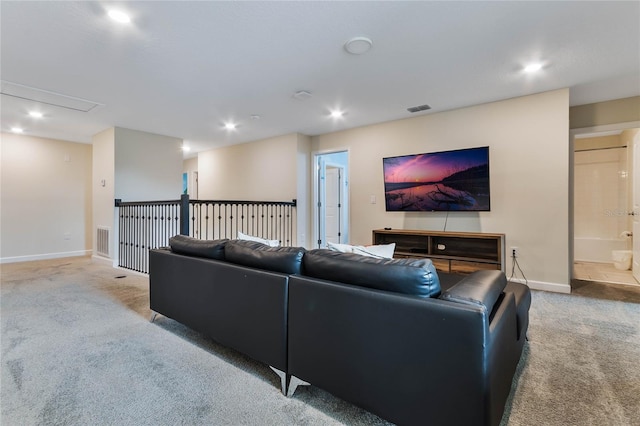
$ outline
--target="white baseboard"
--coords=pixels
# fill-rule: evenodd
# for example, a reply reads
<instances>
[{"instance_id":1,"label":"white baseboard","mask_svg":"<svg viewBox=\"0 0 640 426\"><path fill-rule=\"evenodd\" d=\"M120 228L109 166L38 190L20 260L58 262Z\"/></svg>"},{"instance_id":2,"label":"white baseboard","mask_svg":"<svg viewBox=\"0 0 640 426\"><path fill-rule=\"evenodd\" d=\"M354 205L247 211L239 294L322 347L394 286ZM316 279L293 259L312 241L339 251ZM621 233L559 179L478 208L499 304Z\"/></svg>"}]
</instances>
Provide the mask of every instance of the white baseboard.
<instances>
[{"instance_id":1,"label":"white baseboard","mask_svg":"<svg viewBox=\"0 0 640 426\"><path fill-rule=\"evenodd\" d=\"M53 259L70 257L74 257L87 256L92 254L92 250L78 250L80 251L67 252L51 253L34 255L7 257L0 258L0 264L23 262Z\"/></svg>"},{"instance_id":2,"label":"white baseboard","mask_svg":"<svg viewBox=\"0 0 640 426\"><path fill-rule=\"evenodd\" d=\"M92 259L93 261L97 261L102 263L107 264L111 266L117 266L117 261L116 263L114 259L104 257L102 256L98 256L94 254L93 256L92 254Z\"/></svg>"},{"instance_id":3,"label":"white baseboard","mask_svg":"<svg viewBox=\"0 0 640 426\"><path fill-rule=\"evenodd\" d=\"M520 282L518 283L526 284L530 289L569 294L571 293L571 286L568 284L555 283L535 281L529 280L526 283L525 280L515 278L508 281Z\"/></svg>"}]
</instances>

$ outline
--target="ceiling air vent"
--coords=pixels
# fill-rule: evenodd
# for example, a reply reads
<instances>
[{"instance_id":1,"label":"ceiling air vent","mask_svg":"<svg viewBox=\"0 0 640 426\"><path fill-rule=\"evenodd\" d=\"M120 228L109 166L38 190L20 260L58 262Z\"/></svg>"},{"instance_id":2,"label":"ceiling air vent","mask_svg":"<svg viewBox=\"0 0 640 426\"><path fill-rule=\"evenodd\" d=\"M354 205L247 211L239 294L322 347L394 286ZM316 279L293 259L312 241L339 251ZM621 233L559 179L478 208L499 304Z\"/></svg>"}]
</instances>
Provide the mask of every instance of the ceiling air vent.
<instances>
[{"instance_id":1,"label":"ceiling air vent","mask_svg":"<svg viewBox=\"0 0 640 426\"><path fill-rule=\"evenodd\" d=\"M305 101L311 98L312 96L311 92L305 90L302 90L295 92L293 96L292 97L300 101Z\"/></svg>"},{"instance_id":2,"label":"ceiling air vent","mask_svg":"<svg viewBox=\"0 0 640 426\"><path fill-rule=\"evenodd\" d=\"M414 113L431 109L431 108L429 105L425 104L423 105L418 106L407 108L407 109L409 112Z\"/></svg>"}]
</instances>

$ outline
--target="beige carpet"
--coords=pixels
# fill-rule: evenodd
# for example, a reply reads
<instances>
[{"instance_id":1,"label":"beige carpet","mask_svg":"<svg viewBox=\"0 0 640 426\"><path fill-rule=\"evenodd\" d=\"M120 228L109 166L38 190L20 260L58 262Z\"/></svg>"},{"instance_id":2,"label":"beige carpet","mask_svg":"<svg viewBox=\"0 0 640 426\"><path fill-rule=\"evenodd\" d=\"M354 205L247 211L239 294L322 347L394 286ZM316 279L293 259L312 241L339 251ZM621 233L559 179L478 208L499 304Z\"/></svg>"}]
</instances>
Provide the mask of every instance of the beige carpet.
<instances>
[{"instance_id":1,"label":"beige carpet","mask_svg":"<svg viewBox=\"0 0 640 426\"><path fill-rule=\"evenodd\" d=\"M44 424L193 425L290 425L387 425L384 421L315 387L300 387L291 399L278 393L279 381L269 368L221 346L162 316L153 323L148 322L148 278L82 258L74 258L28 263L2 265L0 311L1 329L0 424L5 425L40 425ZM502 425L640 425L640 304L569 295L534 292L528 343Z\"/></svg>"},{"instance_id":2,"label":"beige carpet","mask_svg":"<svg viewBox=\"0 0 640 426\"><path fill-rule=\"evenodd\" d=\"M519 365L521 372L512 395L512 406L508 415L508 425L613 425L617 426L640 425L640 312L640 304L534 291L530 320L529 343L525 350L525 362Z\"/></svg>"}]
</instances>

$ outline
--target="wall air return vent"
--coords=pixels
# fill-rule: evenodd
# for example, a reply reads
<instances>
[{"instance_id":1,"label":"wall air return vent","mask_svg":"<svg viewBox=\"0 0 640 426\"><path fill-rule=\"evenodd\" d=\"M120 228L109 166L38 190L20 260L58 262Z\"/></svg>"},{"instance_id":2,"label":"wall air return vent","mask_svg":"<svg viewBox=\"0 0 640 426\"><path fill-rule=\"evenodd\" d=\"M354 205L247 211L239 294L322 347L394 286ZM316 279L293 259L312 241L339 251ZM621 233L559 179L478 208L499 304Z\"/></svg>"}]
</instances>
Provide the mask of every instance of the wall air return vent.
<instances>
[{"instance_id":1,"label":"wall air return vent","mask_svg":"<svg viewBox=\"0 0 640 426\"><path fill-rule=\"evenodd\" d=\"M429 105L425 104L423 105L418 106L407 108L407 109L409 112L414 113L431 109L431 108Z\"/></svg>"},{"instance_id":2,"label":"wall air return vent","mask_svg":"<svg viewBox=\"0 0 640 426\"><path fill-rule=\"evenodd\" d=\"M97 255L105 257L110 257L110 252L109 248L110 244L110 228L102 226L98 226L97 229L96 241Z\"/></svg>"}]
</instances>

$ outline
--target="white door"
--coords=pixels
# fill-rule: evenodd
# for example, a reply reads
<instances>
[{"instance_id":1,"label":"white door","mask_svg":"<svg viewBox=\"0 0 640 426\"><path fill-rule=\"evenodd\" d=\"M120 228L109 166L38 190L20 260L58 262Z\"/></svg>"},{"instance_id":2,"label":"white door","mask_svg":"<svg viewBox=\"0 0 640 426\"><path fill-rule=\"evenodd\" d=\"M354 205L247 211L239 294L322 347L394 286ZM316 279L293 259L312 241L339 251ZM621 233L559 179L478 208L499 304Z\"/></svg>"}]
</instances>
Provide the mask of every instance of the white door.
<instances>
[{"instance_id":1,"label":"white door","mask_svg":"<svg viewBox=\"0 0 640 426\"><path fill-rule=\"evenodd\" d=\"M325 242L341 243L341 175L342 177L341 168L337 167L327 166L325 176L325 211Z\"/></svg>"},{"instance_id":2,"label":"white door","mask_svg":"<svg viewBox=\"0 0 640 426\"><path fill-rule=\"evenodd\" d=\"M313 214L314 220L313 226L315 243L318 248L326 248L327 242L338 243L349 243L349 228L348 165L348 152L343 151L323 154L316 154L314 160L314 187L313 196L315 201Z\"/></svg>"},{"instance_id":3,"label":"white door","mask_svg":"<svg viewBox=\"0 0 640 426\"><path fill-rule=\"evenodd\" d=\"M632 164L632 187L633 209L631 213L633 218L632 231L633 235L632 238L633 244L632 248L633 252L633 260L632 264L633 276L640 283L640 133L635 136L633 141Z\"/></svg>"}]
</instances>

